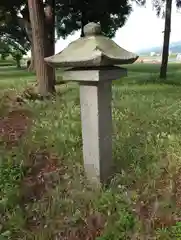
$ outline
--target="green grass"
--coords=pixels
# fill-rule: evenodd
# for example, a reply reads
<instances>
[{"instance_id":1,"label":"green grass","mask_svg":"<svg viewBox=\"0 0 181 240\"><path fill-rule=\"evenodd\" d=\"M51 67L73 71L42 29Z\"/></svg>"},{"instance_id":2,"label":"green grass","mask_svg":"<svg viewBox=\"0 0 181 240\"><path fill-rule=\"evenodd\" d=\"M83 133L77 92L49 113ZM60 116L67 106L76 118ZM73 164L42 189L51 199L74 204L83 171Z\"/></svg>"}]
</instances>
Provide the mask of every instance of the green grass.
<instances>
[{"instance_id":1,"label":"green grass","mask_svg":"<svg viewBox=\"0 0 181 240\"><path fill-rule=\"evenodd\" d=\"M15 65L15 61L12 59L8 59L10 60L0 60L0 65L1 67L6 66L14 66Z\"/></svg>"},{"instance_id":2,"label":"green grass","mask_svg":"<svg viewBox=\"0 0 181 240\"><path fill-rule=\"evenodd\" d=\"M44 102L34 101L26 101L23 107L31 111L33 115L33 123L25 138L19 142L18 146L8 149L1 142L0 149L0 206L2 214L0 221L0 239L32 239L43 240L54 239L57 235L61 240L60 234L70 230L84 230L88 234L93 234L97 227L91 225L90 219L96 216L96 225L99 230L103 224L99 223L99 214L102 214L107 225L96 240L149 239L153 238L162 240L169 239L180 239L180 224L175 222L176 217L180 217L179 193L180 187L179 177L181 161L181 68L179 64L170 64L168 70L168 79L165 83L158 81L159 65L155 64L135 64L128 67L128 77L115 81L113 85L113 152L115 168L115 175L109 187L100 191L94 190L85 179L82 166L82 150L79 93L78 85L69 84L58 88L56 99ZM20 192L22 179L30 169L26 166L31 165L32 158L30 158L32 152L41 153L47 152L58 161L59 170L56 174L56 183L54 187L47 183L47 190L39 200L32 202L27 202L26 206L22 204ZM2 108L8 108L4 102L5 91L11 89L21 92L29 84L31 84L35 77L24 70L18 71L12 67L8 72L3 66L0 70L0 101L1 105L0 110L2 114L8 113ZM175 219L170 219L173 214Z\"/></svg>"}]
</instances>

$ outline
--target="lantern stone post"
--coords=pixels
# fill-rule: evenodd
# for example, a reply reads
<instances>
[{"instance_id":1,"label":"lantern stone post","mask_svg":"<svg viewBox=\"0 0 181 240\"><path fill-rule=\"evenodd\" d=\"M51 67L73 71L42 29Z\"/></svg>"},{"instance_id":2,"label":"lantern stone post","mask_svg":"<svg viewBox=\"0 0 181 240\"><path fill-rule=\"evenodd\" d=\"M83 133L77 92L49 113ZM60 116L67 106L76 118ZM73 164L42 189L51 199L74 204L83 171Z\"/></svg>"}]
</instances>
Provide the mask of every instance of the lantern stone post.
<instances>
[{"instance_id":1,"label":"lantern stone post","mask_svg":"<svg viewBox=\"0 0 181 240\"><path fill-rule=\"evenodd\" d=\"M80 96L81 116L82 130L83 148L84 168L88 179L93 183L99 184L102 183L106 183L112 173L112 168L113 164L112 159L112 112L111 108L112 96L112 80L120 79L120 77L126 76L127 72L126 69L114 65L133 63L138 57L138 56L123 49L110 39L102 35L100 25L95 23L89 23L84 28L85 37L79 39L69 44L70 45L58 54L45 59L48 63L55 67L69 68L63 72L62 77L64 81L76 81L80 83Z\"/></svg>"}]
</instances>

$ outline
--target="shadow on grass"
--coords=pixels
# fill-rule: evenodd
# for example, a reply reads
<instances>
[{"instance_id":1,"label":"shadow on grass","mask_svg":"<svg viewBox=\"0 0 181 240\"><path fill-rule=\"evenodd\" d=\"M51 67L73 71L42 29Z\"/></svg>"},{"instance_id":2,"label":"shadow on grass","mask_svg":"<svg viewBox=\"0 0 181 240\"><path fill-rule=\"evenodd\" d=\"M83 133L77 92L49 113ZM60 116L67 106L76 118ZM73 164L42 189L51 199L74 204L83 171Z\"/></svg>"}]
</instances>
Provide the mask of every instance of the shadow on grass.
<instances>
[{"instance_id":1,"label":"shadow on grass","mask_svg":"<svg viewBox=\"0 0 181 240\"><path fill-rule=\"evenodd\" d=\"M13 60L0 60L0 67L9 67L7 66L11 67L9 66L15 66L16 62Z\"/></svg>"},{"instance_id":2,"label":"shadow on grass","mask_svg":"<svg viewBox=\"0 0 181 240\"><path fill-rule=\"evenodd\" d=\"M8 68L4 67L2 68L0 68L0 81L1 79L3 80L9 78L20 78L29 76L33 76L36 75L32 73L27 71L26 68L16 69L18 68L12 67Z\"/></svg>"}]
</instances>

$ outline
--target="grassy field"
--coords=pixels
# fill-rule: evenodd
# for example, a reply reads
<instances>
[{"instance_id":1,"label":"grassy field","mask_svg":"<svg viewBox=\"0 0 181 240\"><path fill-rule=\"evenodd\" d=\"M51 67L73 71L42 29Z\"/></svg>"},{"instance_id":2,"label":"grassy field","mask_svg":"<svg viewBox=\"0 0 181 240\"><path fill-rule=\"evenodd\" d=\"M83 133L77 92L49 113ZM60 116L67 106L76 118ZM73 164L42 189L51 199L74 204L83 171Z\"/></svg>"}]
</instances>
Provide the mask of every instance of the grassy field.
<instances>
[{"instance_id":1,"label":"grassy field","mask_svg":"<svg viewBox=\"0 0 181 240\"><path fill-rule=\"evenodd\" d=\"M115 168L115 174L109 187L97 191L90 186L84 175L82 165L82 150L79 93L78 85L71 84L57 86L57 96L50 101L33 101L19 98L23 91L35 81L35 76L25 70L17 70L13 67L0 67L0 205L0 239L47 240L124 240L129 239L148 240L154 239L158 240L181 239L181 184L181 64L169 64L168 79L165 83L158 81L159 65L155 64L135 64L128 67L128 77L115 81L113 85L113 152Z\"/></svg>"}]
</instances>

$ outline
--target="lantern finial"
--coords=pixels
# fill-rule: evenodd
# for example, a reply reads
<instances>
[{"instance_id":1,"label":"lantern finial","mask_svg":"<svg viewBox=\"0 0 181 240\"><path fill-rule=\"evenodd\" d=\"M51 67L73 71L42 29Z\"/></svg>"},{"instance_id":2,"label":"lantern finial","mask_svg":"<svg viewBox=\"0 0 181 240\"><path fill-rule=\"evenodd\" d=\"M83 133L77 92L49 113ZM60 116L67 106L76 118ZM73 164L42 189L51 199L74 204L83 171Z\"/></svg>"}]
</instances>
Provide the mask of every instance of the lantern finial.
<instances>
[{"instance_id":1,"label":"lantern finial","mask_svg":"<svg viewBox=\"0 0 181 240\"><path fill-rule=\"evenodd\" d=\"M88 23L88 24L84 26L84 31L85 37L90 36L102 35L101 34L101 28L100 24L92 22Z\"/></svg>"}]
</instances>

